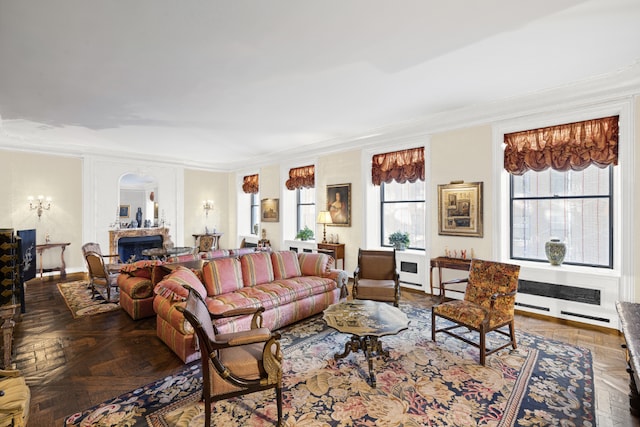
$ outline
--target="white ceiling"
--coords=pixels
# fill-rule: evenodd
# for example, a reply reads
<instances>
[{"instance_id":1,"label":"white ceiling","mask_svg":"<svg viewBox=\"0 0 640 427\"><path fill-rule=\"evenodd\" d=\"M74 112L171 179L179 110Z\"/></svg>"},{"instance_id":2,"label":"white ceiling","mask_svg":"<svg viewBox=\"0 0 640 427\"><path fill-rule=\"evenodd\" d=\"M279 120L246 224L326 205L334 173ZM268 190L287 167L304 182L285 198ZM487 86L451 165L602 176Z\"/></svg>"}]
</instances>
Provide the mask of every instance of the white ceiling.
<instances>
[{"instance_id":1,"label":"white ceiling","mask_svg":"<svg viewBox=\"0 0 640 427\"><path fill-rule=\"evenodd\" d=\"M397 0L325 0L203 1L146 0L128 1L44 0L0 1L0 144L44 145L55 151L78 153L89 152L158 157L185 164L232 170L283 158L308 154L319 148L354 147L372 135L437 114L476 107L561 87L630 69L637 74L640 57L640 0L484 0Z\"/></svg>"}]
</instances>

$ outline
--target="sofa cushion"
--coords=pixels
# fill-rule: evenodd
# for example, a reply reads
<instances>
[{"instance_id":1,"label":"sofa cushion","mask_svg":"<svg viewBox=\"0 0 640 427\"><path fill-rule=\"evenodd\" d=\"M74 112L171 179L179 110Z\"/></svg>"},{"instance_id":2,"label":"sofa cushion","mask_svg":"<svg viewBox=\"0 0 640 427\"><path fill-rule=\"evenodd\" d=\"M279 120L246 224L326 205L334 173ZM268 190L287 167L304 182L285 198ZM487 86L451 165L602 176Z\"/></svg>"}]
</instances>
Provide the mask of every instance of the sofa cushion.
<instances>
[{"instance_id":1,"label":"sofa cushion","mask_svg":"<svg viewBox=\"0 0 640 427\"><path fill-rule=\"evenodd\" d=\"M274 274L270 256L265 252L257 252L244 255L240 258L242 269L242 277L245 286L253 286L264 283L270 282L274 280Z\"/></svg>"},{"instance_id":2,"label":"sofa cushion","mask_svg":"<svg viewBox=\"0 0 640 427\"><path fill-rule=\"evenodd\" d=\"M271 253L271 257L275 280L284 279L301 276L300 266L298 260L297 253L293 251L279 251Z\"/></svg>"},{"instance_id":3,"label":"sofa cushion","mask_svg":"<svg viewBox=\"0 0 640 427\"><path fill-rule=\"evenodd\" d=\"M212 259L226 257L230 256L230 250L220 249L218 250L212 250L205 252L201 252L199 256L203 259Z\"/></svg>"},{"instance_id":4,"label":"sofa cushion","mask_svg":"<svg viewBox=\"0 0 640 427\"><path fill-rule=\"evenodd\" d=\"M232 249L229 251L231 256L241 256L247 254L255 253L257 248L253 247L243 247L245 248Z\"/></svg>"},{"instance_id":5,"label":"sofa cushion","mask_svg":"<svg viewBox=\"0 0 640 427\"><path fill-rule=\"evenodd\" d=\"M336 282L330 279L317 276L299 276L299 277L277 280L250 288L244 288L240 292L248 297L257 299L266 310L300 300L316 294L319 294L333 290L337 287Z\"/></svg>"},{"instance_id":6,"label":"sofa cushion","mask_svg":"<svg viewBox=\"0 0 640 427\"><path fill-rule=\"evenodd\" d=\"M322 276L328 273L333 264L333 258L325 254L319 253L307 253L303 252L298 254L299 263L302 275L307 276Z\"/></svg>"},{"instance_id":7,"label":"sofa cushion","mask_svg":"<svg viewBox=\"0 0 640 427\"><path fill-rule=\"evenodd\" d=\"M192 270L182 266L179 266L172 272L163 278L154 289L155 293L173 301L184 301L188 295L188 290L184 286L189 286L199 293L205 299L207 295L207 290L198 277Z\"/></svg>"},{"instance_id":8,"label":"sofa cushion","mask_svg":"<svg viewBox=\"0 0 640 427\"><path fill-rule=\"evenodd\" d=\"M209 296L213 296L228 293L240 289L244 286L242 276L243 278L240 261L236 258L222 258L218 259L214 259L204 264L202 272L205 286Z\"/></svg>"}]
</instances>

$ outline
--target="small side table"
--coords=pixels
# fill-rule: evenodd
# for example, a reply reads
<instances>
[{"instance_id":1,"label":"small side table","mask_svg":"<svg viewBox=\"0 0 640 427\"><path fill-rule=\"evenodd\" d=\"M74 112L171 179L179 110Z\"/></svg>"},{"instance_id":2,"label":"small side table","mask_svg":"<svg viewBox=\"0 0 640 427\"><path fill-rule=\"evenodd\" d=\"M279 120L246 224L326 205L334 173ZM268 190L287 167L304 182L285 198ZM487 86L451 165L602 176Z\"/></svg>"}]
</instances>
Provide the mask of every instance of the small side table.
<instances>
[{"instance_id":1,"label":"small side table","mask_svg":"<svg viewBox=\"0 0 640 427\"><path fill-rule=\"evenodd\" d=\"M319 252L332 252L333 256L336 261L336 269L337 267L337 261L342 259L342 269L345 269L345 243L317 243L317 248Z\"/></svg>"},{"instance_id":2,"label":"small side table","mask_svg":"<svg viewBox=\"0 0 640 427\"><path fill-rule=\"evenodd\" d=\"M444 257L437 257L430 260L430 287L431 295L433 295L433 269L438 267L439 288L440 290L442 283L442 268L465 271L469 271L470 267L471 261L470 259L464 259Z\"/></svg>"},{"instance_id":3,"label":"small side table","mask_svg":"<svg viewBox=\"0 0 640 427\"><path fill-rule=\"evenodd\" d=\"M43 272L59 271L62 279L66 278L66 266L64 256L65 251L66 247L70 245L70 243L46 243L44 244L36 245L36 250L39 256L40 262L40 279L43 280ZM61 261L60 266L56 268L44 269L43 266L43 254L46 250L61 247Z\"/></svg>"}]
</instances>

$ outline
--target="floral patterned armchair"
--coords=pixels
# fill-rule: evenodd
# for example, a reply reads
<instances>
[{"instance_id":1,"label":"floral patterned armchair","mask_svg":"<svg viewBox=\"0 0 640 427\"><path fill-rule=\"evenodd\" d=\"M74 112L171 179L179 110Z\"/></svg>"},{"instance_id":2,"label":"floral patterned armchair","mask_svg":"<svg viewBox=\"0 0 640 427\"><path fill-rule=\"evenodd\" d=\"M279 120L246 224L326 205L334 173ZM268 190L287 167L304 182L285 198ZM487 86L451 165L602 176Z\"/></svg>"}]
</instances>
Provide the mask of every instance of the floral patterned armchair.
<instances>
[{"instance_id":1,"label":"floral patterned armchair","mask_svg":"<svg viewBox=\"0 0 640 427\"><path fill-rule=\"evenodd\" d=\"M517 347L514 323L514 310L520 266L496 262L473 259L470 266L469 278L454 281L458 283L468 281L465 293L464 300L457 300L446 302L442 302L432 308L432 340L436 342L436 333L443 332L480 349L480 364L484 366L487 356L510 345L515 349ZM487 349L486 336L490 332L495 332L509 337L509 341L493 349ZM452 331L462 327L479 332L479 343ZM437 329L436 317L443 318L455 323L453 326L449 325ZM444 288L448 282L443 282L440 294L444 296ZM508 332L500 329L508 325Z\"/></svg>"}]
</instances>

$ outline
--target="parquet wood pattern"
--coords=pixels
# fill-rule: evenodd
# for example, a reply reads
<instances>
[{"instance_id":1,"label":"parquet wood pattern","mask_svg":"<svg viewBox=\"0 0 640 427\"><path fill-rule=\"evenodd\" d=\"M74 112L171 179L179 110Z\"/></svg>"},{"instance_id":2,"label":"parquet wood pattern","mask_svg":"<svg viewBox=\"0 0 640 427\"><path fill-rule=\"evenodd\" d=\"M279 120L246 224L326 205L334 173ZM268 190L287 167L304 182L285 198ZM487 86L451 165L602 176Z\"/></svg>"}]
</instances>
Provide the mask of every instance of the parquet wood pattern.
<instances>
[{"instance_id":1,"label":"parquet wood pattern","mask_svg":"<svg viewBox=\"0 0 640 427\"><path fill-rule=\"evenodd\" d=\"M36 427L62 426L64 417L182 369L183 363L155 335L155 318L134 321L122 310L77 319L73 319L53 281L40 281L36 279L28 283L26 294L27 312L20 317L14 336L14 365L24 373L32 393L31 411L29 426ZM517 329L577 345L587 347L593 352L596 396L597 425L603 427L640 426L640 421L631 415L628 408L628 377L624 353L620 346L623 342L622 336L615 331L596 328L572 322L553 321L549 319L518 315L516 321ZM422 293L403 291L402 298L406 300L432 298ZM67 281L83 279L73 274L67 277Z\"/></svg>"}]
</instances>

